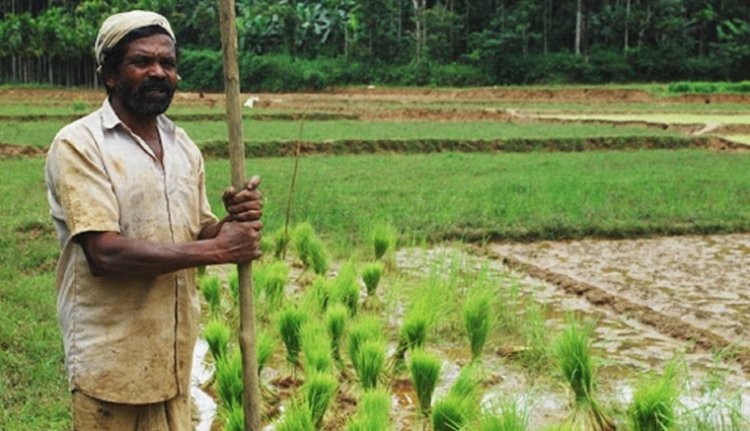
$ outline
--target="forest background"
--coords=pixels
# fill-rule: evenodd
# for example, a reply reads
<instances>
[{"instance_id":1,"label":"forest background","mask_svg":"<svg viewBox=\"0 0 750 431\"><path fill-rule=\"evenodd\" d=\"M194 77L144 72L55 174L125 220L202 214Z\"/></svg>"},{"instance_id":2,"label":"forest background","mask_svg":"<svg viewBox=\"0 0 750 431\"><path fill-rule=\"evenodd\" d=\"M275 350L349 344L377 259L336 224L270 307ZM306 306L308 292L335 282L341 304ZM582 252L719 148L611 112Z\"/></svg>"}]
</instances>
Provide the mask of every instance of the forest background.
<instances>
[{"instance_id":1,"label":"forest background","mask_svg":"<svg viewBox=\"0 0 750 431\"><path fill-rule=\"evenodd\" d=\"M297 91L347 85L405 85L470 86L481 85L601 83L692 81L740 81L747 78L750 65L750 0L289 0L236 0L242 91ZM111 13L137 8L158 11L169 18L177 34L183 90L217 91L223 88L217 0L0 0L0 84L40 84L97 87L92 46L100 23Z\"/></svg>"}]
</instances>

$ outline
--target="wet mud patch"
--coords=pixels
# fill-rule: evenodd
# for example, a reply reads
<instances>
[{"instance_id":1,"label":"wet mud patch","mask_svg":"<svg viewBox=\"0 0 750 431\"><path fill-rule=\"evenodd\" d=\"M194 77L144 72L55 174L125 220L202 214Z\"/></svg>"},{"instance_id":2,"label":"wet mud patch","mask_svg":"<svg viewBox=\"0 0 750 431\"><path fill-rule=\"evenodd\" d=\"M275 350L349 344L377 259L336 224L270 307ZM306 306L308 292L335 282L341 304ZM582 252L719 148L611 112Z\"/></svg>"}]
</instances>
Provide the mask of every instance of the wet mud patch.
<instances>
[{"instance_id":1,"label":"wet mud patch","mask_svg":"<svg viewBox=\"0 0 750 431\"><path fill-rule=\"evenodd\" d=\"M706 349L727 349L746 371L750 371L750 292L748 288L750 269L746 264L750 253L750 234L733 234L728 235L671 237L648 239L610 240L585 240L558 242L545 241L525 244L493 244L489 249L510 267L559 286L567 292L584 297L592 304L607 307L617 314L629 316L675 338L691 341Z\"/></svg>"}]
</instances>

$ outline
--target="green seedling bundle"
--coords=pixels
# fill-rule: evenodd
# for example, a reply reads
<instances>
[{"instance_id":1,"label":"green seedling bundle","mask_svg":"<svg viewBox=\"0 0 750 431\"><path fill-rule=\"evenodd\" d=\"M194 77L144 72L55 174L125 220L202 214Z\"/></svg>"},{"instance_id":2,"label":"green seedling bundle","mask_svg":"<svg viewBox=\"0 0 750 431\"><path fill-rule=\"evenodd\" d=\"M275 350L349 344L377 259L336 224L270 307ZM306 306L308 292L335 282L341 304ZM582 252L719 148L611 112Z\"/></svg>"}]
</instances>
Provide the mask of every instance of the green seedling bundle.
<instances>
[{"instance_id":1,"label":"green seedling bundle","mask_svg":"<svg viewBox=\"0 0 750 431\"><path fill-rule=\"evenodd\" d=\"M316 429L320 429L325 414L329 406L335 395L338 384L337 379L332 375L328 373L315 370L308 370L306 374L306 381L302 388L306 404L309 407L313 423Z\"/></svg>"},{"instance_id":2,"label":"green seedling bundle","mask_svg":"<svg viewBox=\"0 0 750 431\"><path fill-rule=\"evenodd\" d=\"M347 319L348 321L348 309L342 304L334 304L326 310L325 318L326 328L331 341L331 350L334 358L339 362L341 357L340 355L341 345L344 335Z\"/></svg>"},{"instance_id":3,"label":"green seedling bundle","mask_svg":"<svg viewBox=\"0 0 750 431\"><path fill-rule=\"evenodd\" d=\"M374 295L380 281L383 270L383 265L379 262L375 262L367 264L363 267L362 272L362 278L366 288L368 296L372 296Z\"/></svg>"},{"instance_id":4,"label":"green seedling bundle","mask_svg":"<svg viewBox=\"0 0 750 431\"><path fill-rule=\"evenodd\" d=\"M278 313L278 329L282 340L286 348L287 353L286 358L289 363L295 367L300 366L299 355L301 348L301 329L304 323L308 320L308 316L304 309L293 306L287 306Z\"/></svg>"},{"instance_id":5,"label":"green seedling bundle","mask_svg":"<svg viewBox=\"0 0 750 431\"><path fill-rule=\"evenodd\" d=\"M212 275L209 275L199 278L198 285L207 303L212 314L218 314L221 307L221 281L218 276Z\"/></svg>"},{"instance_id":6,"label":"green seedling bundle","mask_svg":"<svg viewBox=\"0 0 750 431\"><path fill-rule=\"evenodd\" d=\"M349 261L342 267L336 277L333 281L331 287L331 297L333 301L346 305L350 312L350 316L354 317L357 313L359 307L360 287L358 281L356 267L354 261Z\"/></svg>"},{"instance_id":7,"label":"green seedling bundle","mask_svg":"<svg viewBox=\"0 0 750 431\"><path fill-rule=\"evenodd\" d=\"M306 268L310 268L317 274L324 275L328 268L328 258L324 243L318 236L311 224L306 222L296 226L292 235L292 239L298 258L302 261Z\"/></svg>"},{"instance_id":8,"label":"green seedling bundle","mask_svg":"<svg viewBox=\"0 0 750 431\"><path fill-rule=\"evenodd\" d=\"M204 327L203 332L203 336L208 344L209 345L209 349L215 361L217 361L225 357L231 333L230 329L222 320L216 319L211 319Z\"/></svg>"},{"instance_id":9,"label":"green seedling bundle","mask_svg":"<svg viewBox=\"0 0 750 431\"><path fill-rule=\"evenodd\" d=\"M348 424L346 430L349 431L386 431L390 429L390 422L389 415L391 404L390 394L384 389L380 388L366 391L361 398L360 405L355 416Z\"/></svg>"},{"instance_id":10,"label":"green seedling bundle","mask_svg":"<svg viewBox=\"0 0 750 431\"><path fill-rule=\"evenodd\" d=\"M437 384L441 368L441 363L440 359L420 349L412 350L409 365L409 369L412 382L418 397L420 411L424 416L429 414L433 393Z\"/></svg>"}]
</instances>

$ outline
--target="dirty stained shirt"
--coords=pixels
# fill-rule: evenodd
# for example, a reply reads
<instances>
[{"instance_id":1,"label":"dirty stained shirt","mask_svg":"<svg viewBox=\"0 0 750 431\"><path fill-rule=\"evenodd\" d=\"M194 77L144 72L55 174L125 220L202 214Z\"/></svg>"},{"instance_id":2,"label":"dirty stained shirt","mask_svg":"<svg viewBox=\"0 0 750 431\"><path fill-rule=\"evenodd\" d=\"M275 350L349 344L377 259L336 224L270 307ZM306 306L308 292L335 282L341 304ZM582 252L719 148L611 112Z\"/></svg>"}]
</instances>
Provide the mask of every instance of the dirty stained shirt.
<instances>
[{"instance_id":1,"label":"dirty stained shirt","mask_svg":"<svg viewBox=\"0 0 750 431\"><path fill-rule=\"evenodd\" d=\"M159 162L147 144L120 121L109 102L105 101L101 109L64 127L56 136L49 150L45 170L49 202L62 250L58 264L56 281L58 318L61 327L70 387L94 398L117 403L140 404L164 401L189 390L191 360L200 316L194 269L182 270L155 277L144 277L137 274L115 277L96 277L92 275L82 248L73 238L84 232L112 231L127 237L164 243L179 243L197 240L201 229L217 221L210 209L205 192L203 160L199 151L186 134L163 115L158 117L158 127L163 149L163 163Z\"/></svg>"}]
</instances>

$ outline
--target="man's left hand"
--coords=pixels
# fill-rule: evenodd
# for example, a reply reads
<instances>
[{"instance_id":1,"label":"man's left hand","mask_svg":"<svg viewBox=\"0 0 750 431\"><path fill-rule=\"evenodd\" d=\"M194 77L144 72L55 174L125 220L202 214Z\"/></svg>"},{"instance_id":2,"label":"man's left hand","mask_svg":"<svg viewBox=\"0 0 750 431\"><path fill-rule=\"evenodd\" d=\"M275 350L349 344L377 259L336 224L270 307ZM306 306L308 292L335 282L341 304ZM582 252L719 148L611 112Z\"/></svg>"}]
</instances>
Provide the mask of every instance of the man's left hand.
<instances>
[{"instance_id":1,"label":"man's left hand","mask_svg":"<svg viewBox=\"0 0 750 431\"><path fill-rule=\"evenodd\" d=\"M229 214L228 218L234 221L253 221L261 219L263 206L262 197L262 193L257 189L260 183L260 176L253 176L247 183L245 187L238 192L232 187L227 188L224 192L222 199L226 210Z\"/></svg>"}]
</instances>

